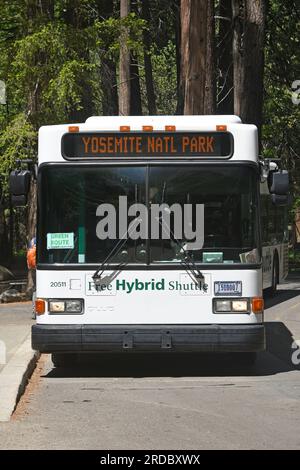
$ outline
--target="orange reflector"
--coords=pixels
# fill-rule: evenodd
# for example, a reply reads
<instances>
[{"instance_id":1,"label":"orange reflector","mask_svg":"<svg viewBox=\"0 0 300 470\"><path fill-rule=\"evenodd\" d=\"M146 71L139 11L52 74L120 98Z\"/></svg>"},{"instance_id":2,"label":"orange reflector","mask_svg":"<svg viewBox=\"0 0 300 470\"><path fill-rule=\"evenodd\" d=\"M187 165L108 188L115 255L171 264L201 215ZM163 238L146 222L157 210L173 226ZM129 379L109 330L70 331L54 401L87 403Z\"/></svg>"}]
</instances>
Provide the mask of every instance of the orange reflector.
<instances>
[{"instance_id":1,"label":"orange reflector","mask_svg":"<svg viewBox=\"0 0 300 470\"><path fill-rule=\"evenodd\" d=\"M217 125L216 128L217 132L218 131L226 132L227 130L227 125Z\"/></svg>"},{"instance_id":2,"label":"orange reflector","mask_svg":"<svg viewBox=\"0 0 300 470\"><path fill-rule=\"evenodd\" d=\"M127 126L123 125L125 126L120 126L120 131L123 132L129 132L130 130L130 126Z\"/></svg>"},{"instance_id":3,"label":"orange reflector","mask_svg":"<svg viewBox=\"0 0 300 470\"><path fill-rule=\"evenodd\" d=\"M75 132L73 133L79 132L79 126L69 126L68 129L69 132Z\"/></svg>"},{"instance_id":4,"label":"orange reflector","mask_svg":"<svg viewBox=\"0 0 300 470\"><path fill-rule=\"evenodd\" d=\"M149 131L147 132L152 132L153 130L153 126L144 126L143 125L142 130L146 132Z\"/></svg>"},{"instance_id":5,"label":"orange reflector","mask_svg":"<svg viewBox=\"0 0 300 470\"><path fill-rule=\"evenodd\" d=\"M41 315L45 313L45 301L41 299L36 299L35 304L35 310L37 314L37 315Z\"/></svg>"},{"instance_id":6,"label":"orange reflector","mask_svg":"<svg viewBox=\"0 0 300 470\"><path fill-rule=\"evenodd\" d=\"M264 308L264 302L263 298L259 297L255 297L253 298L252 299L252 309L253 313L262 313Z\"/></svg>"},{"instance_id":7,"label":"orange reflector","mask_svg":"<svg viewBox=\"0 0 300 470\"><path fill-rule=\"evenodd\" d=\"M166 125L165 127L165 131L171 132L175 132L176 130L176 126L172 125Z\"/></svg>"}]
</instances>

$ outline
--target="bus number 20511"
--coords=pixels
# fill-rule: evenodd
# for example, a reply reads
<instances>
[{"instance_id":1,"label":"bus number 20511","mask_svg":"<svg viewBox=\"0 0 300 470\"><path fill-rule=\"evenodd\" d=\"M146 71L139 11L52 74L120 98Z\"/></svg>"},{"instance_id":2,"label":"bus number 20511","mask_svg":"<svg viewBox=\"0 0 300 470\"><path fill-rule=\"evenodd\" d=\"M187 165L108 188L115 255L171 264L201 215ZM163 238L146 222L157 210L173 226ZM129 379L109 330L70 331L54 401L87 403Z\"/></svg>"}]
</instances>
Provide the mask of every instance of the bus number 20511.
<instances>
[{"instance_id":1,"label":"bus number 20511","mask_svg":"<svg viewBox=\"0 0 300 470\"><path fill-rule=\"evenodd\" d=\"M52 281L54 282L50 282L50 287L58 288L59 287L67 287L67 283L62 281Z\"/></svg>"}]
</instances>

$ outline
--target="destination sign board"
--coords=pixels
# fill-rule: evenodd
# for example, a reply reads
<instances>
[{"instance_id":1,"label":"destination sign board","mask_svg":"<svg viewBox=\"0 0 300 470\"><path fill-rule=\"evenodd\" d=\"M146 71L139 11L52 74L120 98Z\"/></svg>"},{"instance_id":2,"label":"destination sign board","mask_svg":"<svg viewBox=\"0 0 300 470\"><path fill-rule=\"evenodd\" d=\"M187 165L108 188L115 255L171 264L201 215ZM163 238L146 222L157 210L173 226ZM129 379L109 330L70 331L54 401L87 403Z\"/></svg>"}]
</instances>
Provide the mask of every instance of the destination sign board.
<instances>
[{"instance_id":1,"label":"destination sign board","mask_svg":"<svg viewBox=\"0 0 300 470\"><path fill-rule=\"evenodd\" d=\"M121 157L129 158L144 157L218 157L229 158L233 152L233 139L231 134L227 132L114 132L81 132L76 133L67 133L62 136L62 154L65 159L87 159Z\"/></svg>"}]
</instances>

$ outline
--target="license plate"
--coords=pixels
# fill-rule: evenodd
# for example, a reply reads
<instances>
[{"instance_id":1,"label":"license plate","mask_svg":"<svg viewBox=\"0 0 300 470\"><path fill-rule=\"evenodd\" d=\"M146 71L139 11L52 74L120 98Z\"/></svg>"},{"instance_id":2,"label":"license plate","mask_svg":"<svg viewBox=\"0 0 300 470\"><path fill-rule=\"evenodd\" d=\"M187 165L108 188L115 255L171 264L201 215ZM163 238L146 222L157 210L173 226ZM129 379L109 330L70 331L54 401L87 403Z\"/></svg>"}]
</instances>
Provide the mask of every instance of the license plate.
<instances>
[{"instance_id":1,"label":"license plate","mask_svg":"<svg viewBox=\"0 0 300 470\"><path fill-rule=\"evenodd\" d=\"M214 283L214 292L216 296L220 296L233 295L241 296L242 294L242 282L240 281L219 281Z\"/></svg>"}]
</instances>

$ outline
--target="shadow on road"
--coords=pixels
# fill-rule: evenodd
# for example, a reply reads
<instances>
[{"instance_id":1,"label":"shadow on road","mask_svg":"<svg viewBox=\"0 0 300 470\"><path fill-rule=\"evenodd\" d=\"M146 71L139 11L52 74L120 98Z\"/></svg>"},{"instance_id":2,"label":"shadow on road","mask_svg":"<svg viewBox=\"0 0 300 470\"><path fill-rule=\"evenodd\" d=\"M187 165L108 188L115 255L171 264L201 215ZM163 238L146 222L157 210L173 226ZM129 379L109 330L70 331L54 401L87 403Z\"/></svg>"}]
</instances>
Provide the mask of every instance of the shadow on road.
<instances>
[{"instance_id":1,"label":"shadow on road","mask_svg":"<svg viewBox=\"0 0 300 470\"><path fill-rule=\"evenodd\" d=\"M285 289L283 290L278 290L275 296L270 296L269 294L265 294L264 297L265 303L265 307L266 309L271 308L282 303L291 299L299 296L300 299L300 290L289 289Z\"/></svg>"},{"instance_id":2,"label":"shadow on road","mask_svg":"<svg viewBox=\"0 0 300 470\"><path fill-rule=\"evenodd\" d=\"M87 355L79 361L78 365L65 368L54 368L47 374L47 378L70 377L132 377L136 378L151 377L203 377L266 376L300 369L300 365L294 365L291 360L294 351L291 347L294 341L290 332L282 322L270 322L266 324L267 351L258 354L257 360L254 366L248 366L240 365L237 359L231 355L220 354L146 354L132 355L128 354L114 355ZM297 356L300 362L300 351Z\"/></svg>"},{"instance_id":3,"label":"shadow on road","mask_svg":"<svg viewBox=\"0 0 300 470\"><path fill-rule=\"evenodd\" d=\"M266 329L267 351L284 363L289 367L289 370L300 370L300 344L298 347L295 343L295 339L292 335L289 329L281 322L273 321L275 322L266 322Z\"/></svg>"},{"instance_id":4,"label":"shadow on road","mask_svg":"<svg viewBox=\"0 0 300 470\"><path fill-rule=\"evenodd\" d=\"M300 364L292 363L292 356L295 362L300 362L300 349L295 345L293 336L287 327L281 322L266 322L267 351L258 354L255 366L240 365L234 355L218 354L176 354L172 353L158 354L113 354L84 355L78 364L70 367L54 368L45 376L49 378L70 377L132 377L136 378L151 377L227 377L250 376L268 376L295 370L300 371ZM284 289L278 291L275 297L265 296L266 308L271 308L295 297L300 296L300 290Z\"/></svg>"}]
</instances>

